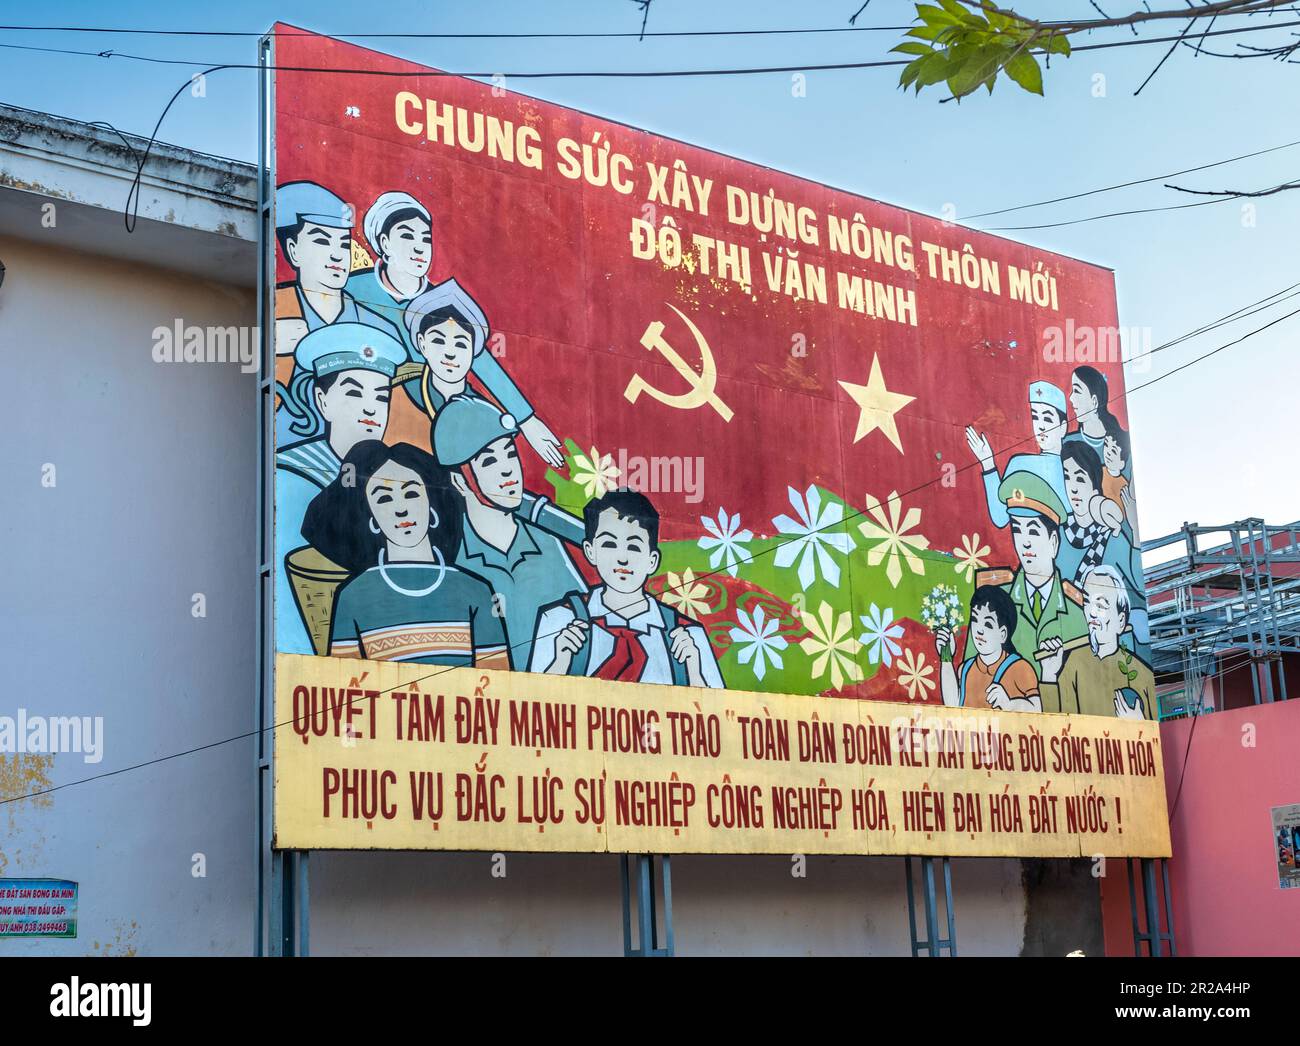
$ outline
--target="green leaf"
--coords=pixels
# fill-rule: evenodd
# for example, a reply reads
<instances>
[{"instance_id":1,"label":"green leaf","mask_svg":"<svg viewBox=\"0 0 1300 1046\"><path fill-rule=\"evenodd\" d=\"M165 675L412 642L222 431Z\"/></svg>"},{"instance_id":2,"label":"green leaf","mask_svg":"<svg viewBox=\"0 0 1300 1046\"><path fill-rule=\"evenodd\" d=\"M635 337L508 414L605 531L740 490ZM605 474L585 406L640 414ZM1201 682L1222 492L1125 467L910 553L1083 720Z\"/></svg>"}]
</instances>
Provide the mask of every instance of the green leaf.
<instances>
[{"instance_id":1,"label":"green leaf","mask_svg":"<svg viewBox=\"0 0 1300 1046\"><path fill-rule=\"evenodd\" d=\"M1032 55L1023 52L1006 63L1004 70L1009 78L1026 91L1042 96L1043 92L1042 72L1036 60Z\"/></svg>"},{"instance_id":2,"label":"green leaf","mask_svg":"<svg viewBox=\"0 0 1300 1046\"><path fill-rule=\"evenodd\" d=\"M918 58L908 64L901 72L899 82L900 87L905 88L909 86L917 77L923 58Z\"/></svg>"},{"instance_id":3,"label":"green leaf","mask_svg":"<svg viewBox=\"0 0 1300 1046\"><path fill-rule=\"evenodd\" d=\"M1050 38L1046 48L1048 54L1061 54L1065 56L1069 56L1071 52L1071 47L1068 38L1063 35L1055 35Z\"/></svg>"},{"instance_id":4,"label":"green leaf","mask_svg":"<svg viewBox=\"0 0 1300 1046\"><path fill-rule=\"evenodd\" d=\"M995 29L1000 31L1008 29L1015 24L1013 20L995 10L990 9L985 12L989 25Z\"/></svg>"},{"instance_id":5,"label":"green leaf","mask_svg":"<svg viewBox=\"0 0 1300 1046\"><path fill-rule=\"evenodd\" d=\"M904 41L890 50L893 52L921 56L925 56L933 53L934 49L928 45L919 42L911 41Z\"/></svg>"},{"instance_id":6,"label":"green leaf","mask_svg":"<svg viewBox=\"0 0 1300 1046\"><path fill-rule=\"evenodd\" d=\"M941 33L945 31L945 27L926 25L912 27L905 35L916 37L920 39L934 41Z\"/></svg>"},{"instance_id":7,"label":"green leaf","mask_svg":"<svg viewBox=\"0 0 1300 1046\"><path fill-rule=\"evenodd\" d=\"M916 9L917 17L927 24L940 26L957 24L957 20L942 9L929 4L917 4Z\"/></svg>"},{"instance_id":8,"label":"green leaf","mask_svg":"<svg viewBox=\"0 0 1300 1046\"><path fill-rule=\"evenodd\" d=\"M935 51L930 55L918 60L921 64L916 81L917 90L925 86L930 86L946 79L951 65L951 60L945 52Z\"/></svg>"},{"instance_id":9,"label":"green leaf","mask_svg":"<svg viewBox=\"0 0 1300 1046\"><path fill-rule=\"evenodd\" d=\"M1007 47L1001 44L985 44L965 51L963 60L951 69L947 78L947 84L954 97L960 98L968 94L998 72L1007 56Z\"/></svg>"},{"instance_id":10,"label":"green leaf","mask_svg":"<svg viewBox=\"0 0 1300 1046\"><path fill-rule=\"evenodd\" d=\"M955 0L938 0L944 9L958 21L969 21L973 13Z\"/></svg>"}]
</instances>

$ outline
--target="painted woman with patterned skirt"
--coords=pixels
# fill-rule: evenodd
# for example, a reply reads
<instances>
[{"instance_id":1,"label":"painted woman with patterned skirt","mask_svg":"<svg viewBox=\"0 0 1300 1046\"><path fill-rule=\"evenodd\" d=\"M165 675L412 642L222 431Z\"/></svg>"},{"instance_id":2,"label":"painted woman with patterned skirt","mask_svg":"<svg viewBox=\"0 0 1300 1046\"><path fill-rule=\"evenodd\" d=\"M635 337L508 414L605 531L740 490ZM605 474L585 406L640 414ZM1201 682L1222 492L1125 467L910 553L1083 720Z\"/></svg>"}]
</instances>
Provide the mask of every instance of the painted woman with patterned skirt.
<instances>
[{"instance_id":1,"label":"painted woman with patterned skirt","mask_svg":"<svg viewBox=\"0 0 1300 1046\"><path fill-rule=\"evenodd\" d=\"M303 536L323 555L347 569L353 576L338 590L331 618L329 654L333 656L503 669L510 667L504 629L487 585L449 562L460 542L461 515L446 474L429 454L406 443L389 447L374 439L358 443L345 458L339 477L311 502L303 525Z\"/></svg>"}]
</instances>

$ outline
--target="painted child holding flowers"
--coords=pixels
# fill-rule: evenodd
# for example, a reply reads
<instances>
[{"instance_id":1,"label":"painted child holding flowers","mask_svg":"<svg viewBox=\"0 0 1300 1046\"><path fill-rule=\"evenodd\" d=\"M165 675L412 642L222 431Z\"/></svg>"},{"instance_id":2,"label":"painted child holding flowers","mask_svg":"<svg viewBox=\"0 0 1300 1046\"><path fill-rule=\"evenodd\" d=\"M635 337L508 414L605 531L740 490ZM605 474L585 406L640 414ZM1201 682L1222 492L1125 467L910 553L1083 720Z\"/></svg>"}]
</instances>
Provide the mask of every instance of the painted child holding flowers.
<instances>
[{"instance_id":1,"label":"painted child holding flowers","mask_svg":"<svg viewBox=\"0 0 1300 1046\"><path fill-rule=\"evenodd\" d=\"M975 653L957 669L952 661L955 650L955 627L945 620L934 629L940 660L941 699L946 706L1009 711L1042 711L1038 680L1032 665L1017 652L1012 641L1017 619L1017 610L1008 593L999 586L985 585L976 589L970 601L969 634Z\"/></svg>"}]
</instances>

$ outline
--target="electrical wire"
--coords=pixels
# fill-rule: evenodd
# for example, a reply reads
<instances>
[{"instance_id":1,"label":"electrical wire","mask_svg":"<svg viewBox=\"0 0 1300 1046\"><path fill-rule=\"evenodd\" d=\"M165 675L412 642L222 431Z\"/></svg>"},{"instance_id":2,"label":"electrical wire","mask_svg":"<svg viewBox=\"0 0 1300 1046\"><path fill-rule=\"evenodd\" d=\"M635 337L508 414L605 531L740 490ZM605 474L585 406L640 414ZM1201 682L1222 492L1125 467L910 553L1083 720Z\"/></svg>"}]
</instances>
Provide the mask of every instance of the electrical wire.
<instances>
[{"instance_id":1,"label":"electrical wire","mask_svg":"<svg viewBox=\"0 0 1300 1046\"><path fill-rule=\"evenodd\" d=\"M964 222L986 217L990 217L1043 206L1080 199L1121 189L1136 186L1206 170L1247 159L1295 147L1300 144L1299 140L1280 145L1165 174L1110 185L1073 194L961 217L956 221Z\"/></svg>"},{"instance_id":2,"label":"electrical wire","mask_svg":"<svg viewBox=\"0 0 1300 1046\"><path fill-rule=\"evenodd\" d=\"M264 66L257 63L219 63L215 68L248 69L282 72L297 72L415 78L433 77L489 78L502 76L519 79L584 78L660 78L755 75L779 73L838 71L905 66L915 59L905 58L861 62L813 63L775 66L661 70L588 70L508 72L499 69L484 71L447 71L422 68L415 70L378 70L374 69L306 66ZM0 44L0 48L109 59L118 58L157 64L200 66L209 62L187 59L170 59L106 50L99 52L15 44ZM1079 45L1072 48L1071 54L1116 48L1174 42L1182 39L1181 35L1128 39ZM1233 35L1300 27L1299 21L1217 30L1203 35L1214 36Z\"/></svg>"},{"instance_id":3,"label":"electrical wire","mask_svg":"<svg viewBox=\"0 0 1300 1046\"><path fill-rule=\"evenodd\" d=\"M266 30L261 31L175 30L115 27L0 25L0 31L41 32L188 37L259 38L325 37L344 40L371 39L496 40L594 39L643 38L737 37L892 32L905 32L914 26L909 25L889 26L704 30L595 32L435 33L402 32L390 33L357 33L321 32L297 29L285 31Z\"/></svg>"},{"instance_id":4,"label":"electrical wire","mask_svg":"<svg viewBox=\"0 0 1300 1046\"><path fill-rule=\"evenodd\" d=\"M1188 209L1222 203L1238 199L1238 195L1227 195L1219 197L1183 204L1167 205L1112 212L1059 222L1003 227L990 227L982 231L995 232L1040 230L1066 227L1110 218ZM1265 195L1288 187L1290 183L1285 181L1258 195Z\"/></svg>"}]
</instances>

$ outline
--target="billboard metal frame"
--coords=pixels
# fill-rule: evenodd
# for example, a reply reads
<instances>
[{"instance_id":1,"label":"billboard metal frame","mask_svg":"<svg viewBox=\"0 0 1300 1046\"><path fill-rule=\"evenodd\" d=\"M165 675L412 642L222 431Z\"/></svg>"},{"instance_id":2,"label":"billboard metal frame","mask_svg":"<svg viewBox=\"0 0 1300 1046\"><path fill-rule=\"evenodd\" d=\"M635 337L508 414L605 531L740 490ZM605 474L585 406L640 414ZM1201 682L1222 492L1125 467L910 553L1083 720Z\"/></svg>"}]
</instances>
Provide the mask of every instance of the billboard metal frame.
<instances>
[{"instance_id":1,"label":"billboard metal frame","mask_svg":"<svg viewBox=\"0 0 1300 1046\"><path fill-rule=\"evenodd\" d=\"M274 417L275 402L274 289L275 272L274 197L275 178L274 31L258 39L258 230L257 309L260 352L256 393L257 441L257 568L255 608L256 645L254 699L256 782L255 852L256 902L254 924L254 955L288 956L309 954L309 852L275 849L273 812L275 729L274 715L275 653L274 630L274 490L275 456Z\"/></svg>"}]
</instances>

